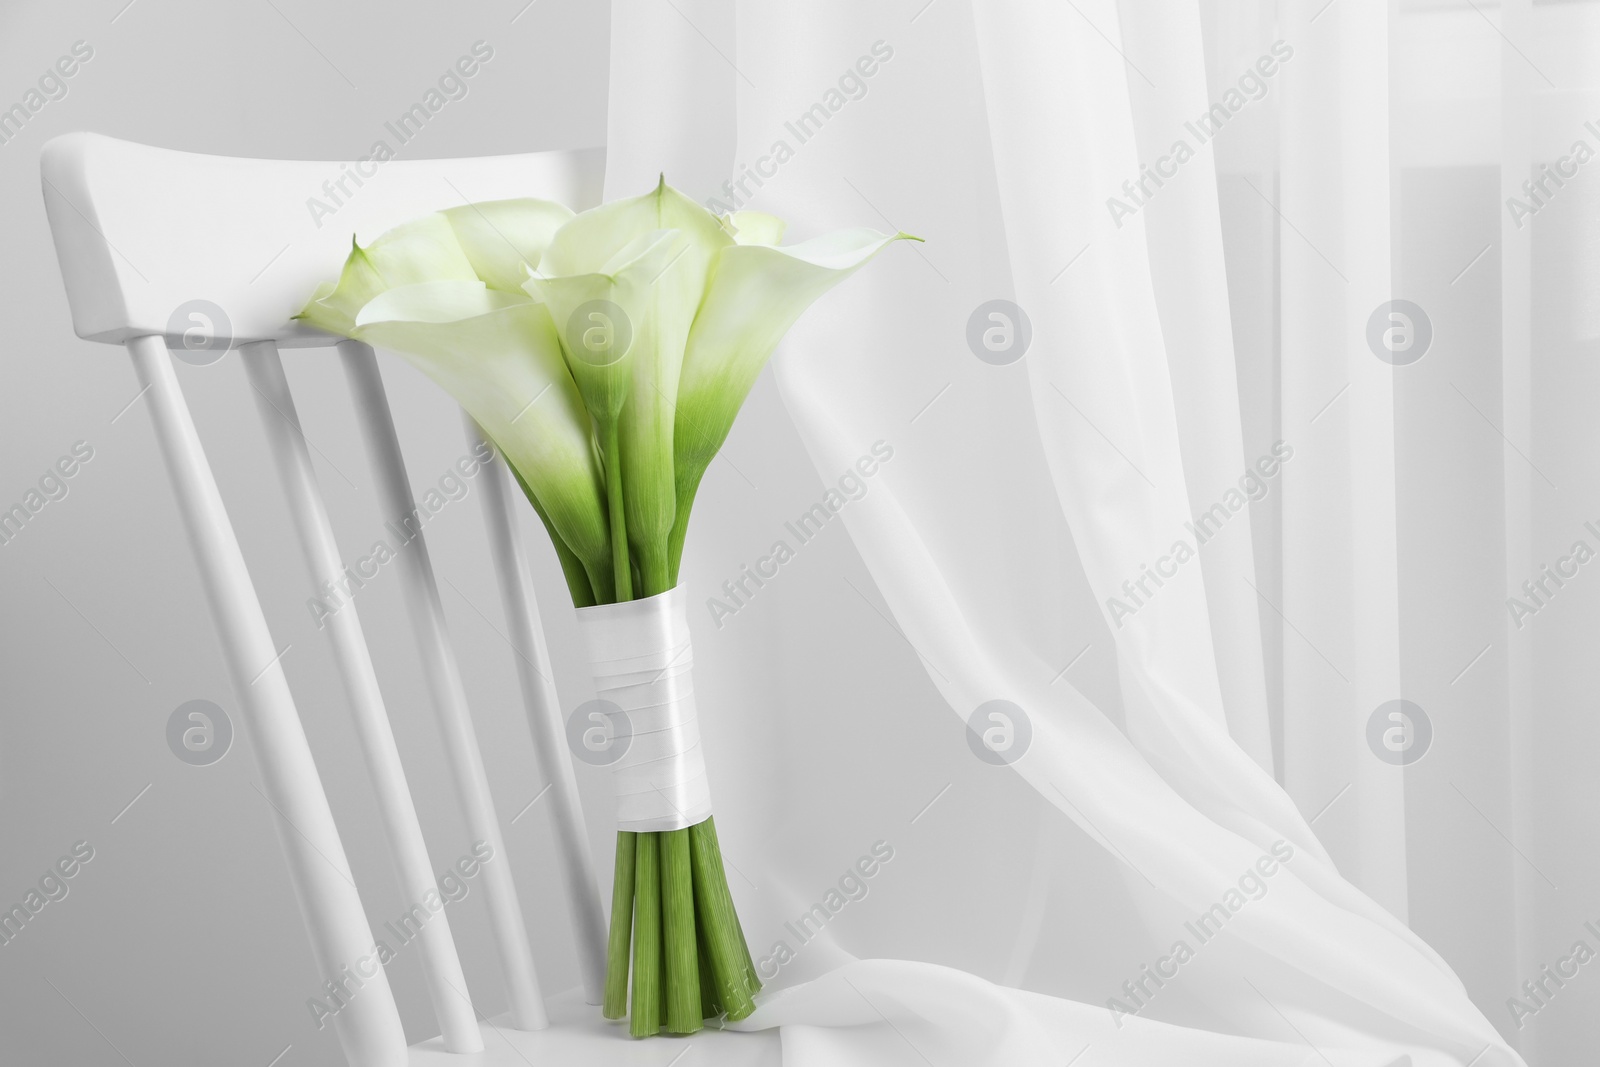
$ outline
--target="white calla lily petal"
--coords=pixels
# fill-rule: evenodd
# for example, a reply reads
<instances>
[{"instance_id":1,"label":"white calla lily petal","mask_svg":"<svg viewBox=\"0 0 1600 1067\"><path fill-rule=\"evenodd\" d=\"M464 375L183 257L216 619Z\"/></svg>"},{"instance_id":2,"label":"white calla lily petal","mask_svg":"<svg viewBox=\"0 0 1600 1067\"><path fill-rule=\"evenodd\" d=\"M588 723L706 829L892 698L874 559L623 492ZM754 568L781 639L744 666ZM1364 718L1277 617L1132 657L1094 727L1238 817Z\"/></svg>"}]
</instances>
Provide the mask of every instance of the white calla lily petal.
<instances>
[{"instance_id":1,"label":"white calla lily petal","mask_svg":"<svg viewBox=\"0 0 1600 1067\"><path fill-rule=\"evenodd\" d=\"M607 203L576 215L557 231L539 265L540 274L552 276L604 273L619 252L643 235L657 230L680 229L708 259L715 251L734 242L715 215L664 183L646 195Z\"/></svg>"},{"instance_id":2,"label":"white calla lily petal","mask_svg":"<svg viewBox=\"0 0 1600 1067\"><path fill-rule=\"evenodd\" d=\"M477 276L449 221L443 214L435 213L410 221L385 232L364 250L357 246L352 255L359 253L388 288L430 281L454 279L476 280Z\"/></svg>"},{"instance_id":3,"label":"white calla lily petal","mask_svg":"<svg viewBox=\"0 0 1600 1067\"><path fill-rule=\"evenodd\" d=\"M452 227L456 238L479 278L493 289L520 292L529 271L536 268L556 231L575 216L569 208L552 201L526 198L469 204L442 212Z\"/></svg>"},{"instance_id":4,"label":"white calla lily petal","mask_svg":"<svg viewBox=\"0 0 1600 1067\"><path fill-rule=\"evenodd\" d=\"M320 286L298 318L337 335L351 336L360 310L386 290L419 282L454 279L469 281L478 279L445 217L436 214L415 219L383 234L365 250L352 237L352 247L336 284Z\"/></svg>"},{"instance_id":5,"label":"white calla lily petal","mask_svg":"<svg viewBox=\"0 0 1600 1067\"><path fill-rule=\"evenodd\" d=\"M867 228L834 232L794 246L738 245L722 249L688 339L679 385L674 449L679 511L684 513L705 469L725 439L744 400L779 341L807 307L892 242L914 238L902 233L886 235ZM673 530L674 551L680 548L687 515L679 514Z\"/></svg>"},{"instance_id":6,"label":"white calla lily petal","mask_svg":"<svg viewBox=\"0 0 1600 1067\"><path fill-rule=\"evenodd\" d=\"M480 281L443 280L423 282L391 289L376 296L358 312L355 323L359 331L380 322L441 324L473 318L512 306L531 302L524 293L513 294L491 289Z\"/></svg>"},{"instance_id":7,"label":"white calla lily petal","mask_svg":"<svg viewBox=\"0 0 1600 1067\"><path fill-rule=\"evenodd\" d=\"M776 246L780 243L787 227L787 223L775 216L754 210L740 210L721 216L723 227L738 244Z\"/></svg>"},{"instance_id":8,"label":"white calla lily petal","mask_svg":"<svg viewBox=\"0 0 1600 1067\"><path fill-rule=\"evenodd\" d=\"M637 325L644 321L653 285L682 252L686 242L679 230L655 230L639 235L612 255L599 271L584 274L548 276L536 271L522 286L527 293L547 304L566 350L572 371L581 379L588 368L610 366L628 358ZM589 313L601 302L612 306L604 311L623 320L603 323L607 334L602 344L591 340L596 325Z\"/></svg>"},{"instance_id":9,"label":"white calla lily petal","mask_svg":"<svg viewBox=\"0 0 1600 1067\"><path fill-rule=\"evenodd\" d=\"M364 308L358 339L398 352L447 390L470 414L508 458L537 497L548 520L587 568L609 566L609 543L605 525L600 474L593 452L589 419L562 356L546 307L481 287L476 296L456 281L408 286L379 297L370 316ZM460 307L500 304L492 309L454 320L437 317L449 301ZM413 308L418 318L392 317Z\"/></svg>"},{"instance_id":10,"label":"white calla lily petal","mask_svg":"<svg viewBox=\"0 0 1600 1067\"><path fill-rule=\"evenodd\" d=\"M356 316L364 305L385 289L385 284L352 239L352 250L343 266L337 283L321 283L310 301L297 317L317 327L338 335L349 336L354 332Z\"/></svg>"}]
</instances>

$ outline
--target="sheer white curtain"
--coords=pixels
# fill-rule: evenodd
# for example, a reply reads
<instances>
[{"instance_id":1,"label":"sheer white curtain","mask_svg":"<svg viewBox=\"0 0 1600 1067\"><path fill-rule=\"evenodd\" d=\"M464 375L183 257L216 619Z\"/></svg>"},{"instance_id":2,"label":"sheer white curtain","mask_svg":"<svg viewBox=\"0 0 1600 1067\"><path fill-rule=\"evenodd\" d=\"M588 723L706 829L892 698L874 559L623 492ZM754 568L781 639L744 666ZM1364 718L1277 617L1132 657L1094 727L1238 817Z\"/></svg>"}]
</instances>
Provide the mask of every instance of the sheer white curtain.
<instances>
[{"instance_id":1,"label":"sheer white curtain","mask_svg":"<svg viewBox=\"0 0 1600 1067\"><path fill-rule=\"evenodd\" d=\"M916 232L927 245L895 248L802 319L773 365L783 404L826 485L878 441L893 441L894 459L841 514L909 663L922 670L949 707L916 720L931 735L995 699L1016 704L1031 738L1010 769L1035 792L1002 803L1051 805L1102 849L1111 878L1059 874L1092 867L1041 822L1033 864L991 872L1028 888L1015 911L987 920L985 935L1012 948L1001 986L950 968L965 920L933 909L891 963L870 937L835 936L804 970L784 971L752 1025L783 1027L786 1058L805 1063L1064 1063L1086 1047L1084 1063L1493 1064L1555 1062L1592 1043L1599 994L1564 969L1592 916L1597 871L1558 827L1592 831L1600 811L1581 787L1595 735L1571 710L1589 680L1580 635L1599 603L1572 577L1519 629L1504 599L1586 533L1600 481L1582 416L1595 376L1595 175L1568 159L1563 185L1523 192L1531 167L1598 145L1600 26L1590 3L990 2L773 5L716 0L613 0L609 196L647 187L659 169L695 196L782 215L797 238L850 223ZM830 770L827 746L785 746L788 724L749 726L725 753L779 764L782 774L736 773L718 800L771 820ZM807 657L807 634L781 622L743 645L740 694L789 715L782 679ZM1032 341L1020 361L995 366L968 347L969 317L997 297L1025 310ZM758 917L802 910L808 891L767 853L745 889ZM1095 960L1033 946L1085 924L1106 930ZM693 583L734 569L695 533L685 570ZM876 767L889 790L922 788L909 764ZM927 871L962 869L966 857L935 845ZM1409 767L1385 760L1410 743L1429 750ZM1222 903L1221 934L1192 924ZM1548 963L1567 979L1525 990ZM1537 220L1506 205L1536 195ZM917 888L901 886L897 902L916 913ZM1409 719L1374 714L1403 697Z\"/></svg>"}]
</instances>

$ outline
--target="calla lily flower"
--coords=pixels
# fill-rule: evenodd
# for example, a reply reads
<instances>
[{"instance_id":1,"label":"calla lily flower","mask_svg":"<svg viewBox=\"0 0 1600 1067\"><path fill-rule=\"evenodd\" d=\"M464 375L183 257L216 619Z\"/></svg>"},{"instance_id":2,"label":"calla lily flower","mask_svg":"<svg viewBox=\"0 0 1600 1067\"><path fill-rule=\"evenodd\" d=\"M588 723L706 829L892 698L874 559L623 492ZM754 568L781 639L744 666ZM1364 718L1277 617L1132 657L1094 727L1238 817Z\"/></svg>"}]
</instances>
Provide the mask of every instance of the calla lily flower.
<instances>
[{"instance_id":1,"label":"calla lily flower","mask_svg":"<svg viewBox=\"0 0 1600 1067\"><path fill-rule=\"evenodd\" d=\"M597 272L576 275L546 276L535 270L521 288L548 306L553 321L566 324L561 334L568 367L595 418L616 419L631 390L634 323L645 321L654 282L682 250L682 234L675 230L656 230L639 236L614 254Z\"/></svg>"},{"instance_id":2,"label":"calla lily flower","mask_svg":"<svg viewBox=\"0 0 1600 1067\"><path fill-rule=\"evenodd\" d=\"M578 215L557 230L526 289L551 304L553 316L560 326L564 309L596 306L588 301L611 300L623 318L613 326L629 334L628 382L616 426L618 437L615 457L601 443L609 468L620 478L622 500L612 502L612 524L622 512L627 541L647 596L671 589L673 567L667 550L678 503L672 464L678 381L687 339L717 255L735 241L711 212L665 184L664 178L649 195L611 202ZM559 330L570 363L583 359L581 337L589 322L575 320ZM591 404L590 415L604 421Z\"/></svg>"},{"instance_id":3,"label":"calla lily flower","mask_svg":"<svg viewBox=\"0 0 1600 1067\"><path fill-rule=\"evenodd\" d=\"M690 507L705 470L725 440L748 393L783 335L814 301L857 270L890 243L902 239L921 240L902 233L887 235L868 229L841 230L790 247L778 247L784 224L771 216L749 211L729 215L738 243L721 250L689 335L679 383L674 458L677 506L669 549L674 578L679 564Z\"/></svg>"},{"instance_id":4,"label":"calla lily flower","mask_svg":"<svg viewBox=\"0 0 1600 1067\"><path fill-rule=\"evenodd\" d=\"M535 270L524 284L525 291L545 301L554 320L565 325L559 332L566 362L595 424L603 464L613 551L613 582L622 600L632 596L632 561L627 546L640 563L642 583L658 587L667 580L665 559L654 560L649 551L652 545L665 545L665 536L648 524L650 488L658 483L670 484L670 443L662 450L669 468L662 472L652 452L639 452L630 435L629 464L622 447L622 425L635 430L655 413L650 389L661 377L660 348L648 334L636 345L635 330L657 320L651 305L657 280L683 254L685 242L681 231L671 229L643 232L614 253L596 272L548 276ZM624 424L623 410L634 390L636 374L644 391ZM625 485L636 486L630 508ZM670 528L669 513L661 519ZM631 531L626 517L634 518ZM560 256L545 258L560 263Z\"/></svg>"},{"instance_id":5,"label":"calla lily flower","mask_svg":"<svg viewBox=\"0 0 1600 1067\"><path fill-rule=\"evenodd\" d=\"M558 227L573 215L562 205L537 200L519 200L469 206L420 218L385 233L365 249L355 243L337 284L320 288L299 317L320 328L400 352L453 395L503 453L559 546L575 595L580 588L570 567L575 558L591 596L608 596L613 592L602 480L592 445L590 420L564 358L548 309L522 291L521 284Z\"/></svg>"},{"instance_id":6,"label":"calla lily flower","mask_svg":"<svg viewBox=\"0 0 1600 1067\"><path fill-rule=\"evenodd\" d=\"M385 292L364 307L357 319L357 336L376 345L401 352L455 397L534 490L537 505L588 570L606 571L611 560L599 469L593 453L589 422L582 399L564 363L549 312L543 305L490 289L479 282L443 281L406 286Z\"/></svg>"}]
</instances>

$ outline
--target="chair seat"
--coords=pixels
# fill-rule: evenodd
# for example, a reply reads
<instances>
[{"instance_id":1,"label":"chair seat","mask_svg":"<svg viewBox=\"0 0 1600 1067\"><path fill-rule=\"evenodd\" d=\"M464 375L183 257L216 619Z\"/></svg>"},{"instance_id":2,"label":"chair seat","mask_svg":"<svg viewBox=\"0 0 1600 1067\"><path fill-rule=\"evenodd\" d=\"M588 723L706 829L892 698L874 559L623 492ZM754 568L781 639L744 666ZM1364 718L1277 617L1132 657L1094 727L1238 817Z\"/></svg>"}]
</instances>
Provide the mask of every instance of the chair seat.
<instances>
[{"instance_id":1,"label":"chair seat","mask_svg":"<svg viewBox=\"0 0 1600 1067\"><path fill-rule=\"evenodd\" d=\"M485 1051L468 1055L448 1053L438 1037L411 1047L409 1067L527 1067L531 1064L576 1067L664 1067L681 1055L685 1067L780 1067L781 1043L776 1030L747 1033L708 1029L686 1037L665 1035L641 1041L629 1037L626 1022L604 1020L598 1007L583 1002L580 990L572 990L547 1001L551 1027L535 1033L511 1029L506 1015L482 1024Z\"/></svg>"}]
</instances>

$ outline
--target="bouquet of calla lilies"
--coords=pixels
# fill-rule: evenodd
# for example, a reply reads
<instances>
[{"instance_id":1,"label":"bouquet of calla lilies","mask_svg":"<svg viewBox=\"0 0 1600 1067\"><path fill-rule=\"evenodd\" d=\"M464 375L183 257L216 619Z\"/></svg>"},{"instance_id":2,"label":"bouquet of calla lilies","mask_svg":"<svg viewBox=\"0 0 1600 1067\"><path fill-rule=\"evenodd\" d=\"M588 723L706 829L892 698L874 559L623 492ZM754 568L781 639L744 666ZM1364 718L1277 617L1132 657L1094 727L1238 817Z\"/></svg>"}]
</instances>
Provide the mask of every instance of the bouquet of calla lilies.
<instances>
[{"instance_id":1,"label":"bouquet of calla lilies","mask_svg":"<svg viewBox=\"0 0 1600 1067\"><path fill-rule=\"evenodd\" d=\"M556 203L530 198L471 204L418 218L352 250L337 281L322 285L299 317L316 327L402 353L453 395L505 457L551 539L577 609L653 597L675 590L689 515L703 474L726 438L748 392L784 333L810 304L892 242L909 236L853 228L783 248L783 222L750 210L717 217L662 181L653 192L576 214ZM727 884L713 820L662 832L619 831L603 1010L608 1019L628 1015L633 1036L695 1032L706 1018L740 1019L751 1013L759 984Z\"/></svg>"}]
</instances>

